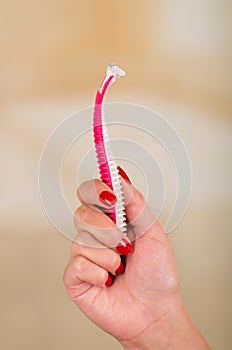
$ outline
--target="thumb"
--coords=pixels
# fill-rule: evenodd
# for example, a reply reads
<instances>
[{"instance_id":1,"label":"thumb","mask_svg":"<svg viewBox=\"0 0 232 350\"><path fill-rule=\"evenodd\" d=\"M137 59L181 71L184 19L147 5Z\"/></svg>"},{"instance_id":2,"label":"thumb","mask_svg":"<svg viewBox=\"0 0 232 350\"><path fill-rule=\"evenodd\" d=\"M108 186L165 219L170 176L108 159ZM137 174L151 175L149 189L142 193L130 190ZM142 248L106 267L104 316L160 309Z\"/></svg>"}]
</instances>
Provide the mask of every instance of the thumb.
<instances>
[{"instance_id":1,"label":"thumb","mask_svg":"<svg viewBox=\"0 0 232 350\"><path fill-rule=\"evenodd\" d=\"M158 238L166 242L166 235L163 228L162 228L154 214L145 199L141 192L132 185L130 180L125 172L122 168L118 167L119 173L122 179L122 186L125 204L126 214L128 220L130 224L133 228L136 239L143 235L143 234L150 235L154 236L155 231L160 237ZM155 228L155 230L151 230L151 228Z\"/></svg>"}]
</instances>

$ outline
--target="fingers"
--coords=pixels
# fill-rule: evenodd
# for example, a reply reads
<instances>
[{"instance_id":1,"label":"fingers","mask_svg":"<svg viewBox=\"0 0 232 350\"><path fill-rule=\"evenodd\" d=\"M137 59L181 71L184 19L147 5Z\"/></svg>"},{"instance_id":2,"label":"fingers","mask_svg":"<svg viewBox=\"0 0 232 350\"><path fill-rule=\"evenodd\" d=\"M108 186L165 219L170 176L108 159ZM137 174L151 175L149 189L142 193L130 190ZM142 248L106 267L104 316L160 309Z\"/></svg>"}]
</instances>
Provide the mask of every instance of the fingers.
<instances>
[{"instance_id":1,"label":"fingers","mask_svg":"<svg viewBox=\"0 0 232 350\"><path fill-rule=\"evenodd\" d=\"M113 283L113 279L111 275L118 275L124 273L124 266L121 261L120 255L111 249L106 248L98 242L98 248L94 248L83 245L75 241L72 246L71 253L71 259L65 271L63 281L70 295L73 300L84 293L93 286L104 287L110 287ZM83 232L81 237L77 237L78 240L90 234L87 232Z\"/></svg>"},{"instance_id":2,"label":"fingers","mask_svg":"<svg viewBox=\"0 0 232 350\"><path fill-rule=\"evenodd\" d=\"M118 167L119 173L121 175L121 179L125 204L127 220L133 226L134 239L135 239L146 233L154 226L159 229L157 230L157 234L161 235L160 239L166 240L166 236L163 229L160 225L151 209L140 192L132 185L125 171ZM107 203L104 204L99 198L99 194L107 192L111 194L113 193L110 188L99 180L92 180L81 185L78 191L78 196L83 204L99 206L100 205L107 209ZM113 228L112 226L104 229L104 225L112 223L111 220L103 221L103 217L98 216L99 222L97 223L92 221L92 225L97 226L102 228L104 232L103 235L96 231L96 238L108 246L116 246L116 241L119 237L118 234L114 235ZM108 201L108 205L113 205L114 199L112 202ZM97 219L97 217L92 214L92 218ZM110 229L113 234L109 235L109 229ZM92 229L91 231L92 235L94 233ZM85 226L85 230L89 231ZM113 235L115 239L113 243ZM132 239L131 235L129 239Z\"/></svg>"},{"instance_id":3,"label":"fingers","mask_svg":"<svg viewBox=\"0 0 232 350\"><path fill-rule=\"evenodd\" d=\"M66 288L72 290L75 286L75 291L76 297L83 293L83 289L88 289L91 285L102 287L106 286L108 279L109 275L107 270L100 266L89 260L85 257L78 255L75 259L71 259L65 271L64 277L64 281Z\"/></svg>"},{"instance_id":4,"label":"fingers","mask_svg":"<svg viewBox=\"0 0 232 350\"><path fill-rule=\"evenodd\" d=\"M131 252L131 246L130 242L124 235L116 226L110 218L100 211L96 211L92 208L85 205L83 205L76 210L74 218L74 222L77 230L77 232L87 231L91 235L98 241L104 245L111 248L115 248L121 253L126 255ZM97 242L93 240L94 244ZM90 242L86 243L89 245Z\"/></svg>"},{"instance_id":5,"label":"fingers","mask_svg":"<svg viewBox=\"0 0 232 350\"><path fill-rule=\"evenodd\" d=\"M115 274L121 263L121 259L119 254L114 251L114 250L107 248L87 232L83 231L79 234L78 234L76 239L72 246L71 251L71 258L75 258L77 256L83 256L89 260L102 267L106 270L110 272L111 274ZM81 242L91 242L92 246L87 245Z\"/></svg>"},{"instance_id":6,"label":"fingers","mask_svg":"<svg viewBox=\"0 0 232 350\"><path fill-rule=\"evenodd\" d=\"M113 207L116 202L117 199L113 191L106 184L99 180L95 179L94 180L88 181L87 181L81 184L77 191L77 194L79 199L83 204L92 205L99 206L97 207L109 208Z\"/></svg>"},{"instance_id":7,"label":"fingers","mask_svg":"<svg viewBox=\"0 0 232 350\"><path fill-rule=\"evenodd\" d=\"M118 167L119 173L121 175L124 198L125 202L127 219L133 226L136 230L136 237L147 231L156 221L156 219L152 211L146 202L143 196L131 183L130 179L122 168ZM80 200L84 205L88 205L99 206L106 208L113 207L116 201L116 198L112 190L105 184L99 180L92 180L83 183L79 188L77 192L78 196ZM110 225L111 221L109 220L103 222L103 216L92 216L93 220L88 220L90 225L90 221L97 227L101 227L103 228L105 224ZM83 212L84 209L80 209L82 210L81 216L83 217L84 213ZM114 228L111 224L110 229Z\"/></svg>"}]
</instances>

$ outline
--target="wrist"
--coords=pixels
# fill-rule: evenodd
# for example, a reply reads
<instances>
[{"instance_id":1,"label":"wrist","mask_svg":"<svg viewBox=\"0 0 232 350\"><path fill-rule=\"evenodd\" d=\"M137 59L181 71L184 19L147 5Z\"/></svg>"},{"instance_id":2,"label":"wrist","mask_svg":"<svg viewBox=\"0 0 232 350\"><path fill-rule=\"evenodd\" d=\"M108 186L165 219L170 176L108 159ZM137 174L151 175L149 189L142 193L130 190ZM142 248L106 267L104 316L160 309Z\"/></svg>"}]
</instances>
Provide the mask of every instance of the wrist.
<instances>
[{"instance_id":1,"label":"wrist","mask_svg":"<svg viewBox=\"0 0 232 350\"><path fill-rule=\"evenodd\" d=\"M144 332L134 339L126 341L120 341L121 345L127 350L158 350L162 349L167 350L196 350L194 349L202 350L206 350L210 349L198 330L193 323L188 314L185 308L181 302L162 317L162 318L153 324Z\"/></svg>"}]
</instances>

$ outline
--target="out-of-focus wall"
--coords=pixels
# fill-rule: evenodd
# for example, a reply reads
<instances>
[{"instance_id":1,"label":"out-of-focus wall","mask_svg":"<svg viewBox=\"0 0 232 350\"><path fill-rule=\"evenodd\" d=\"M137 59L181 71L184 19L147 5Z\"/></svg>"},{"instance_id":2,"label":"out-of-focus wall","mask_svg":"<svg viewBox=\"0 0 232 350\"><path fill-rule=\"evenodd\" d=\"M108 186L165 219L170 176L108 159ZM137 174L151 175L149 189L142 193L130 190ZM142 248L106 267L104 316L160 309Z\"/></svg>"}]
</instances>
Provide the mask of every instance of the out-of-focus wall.
<instances>
[{"instance_id":1,"label":"out-of-focus wall","mask_svg":"<svg viewBox=\"0 0 232 350\"><path fill-rule=\"evenodd\" d=\"M165 0L161 1L132 2L90 1L33 1L24 0L19 2L2 2L1 7L1 63L0 67L1 79L0 85L4 98L56 95L90 91L95 86L102 74L98 67L104 67L110 58L126 65L130 80L124 83L124 89L135 85L138 90L148 90L163 96L210 107L212 110L229 111L231 84L230 74L231 70L231 5L229 1L178 1L174 3Z\"/></svg>"},{"instance_id":2,"label":"out-of-focus wall","mask_svg":"<svg viewBox=\"0 0 232 350\"><path fill-rule=\"evenodd\" d=\"M43 145L57 124L73 112L92 104L95 91L103 76L105 67L111 59L117 62L127 71L127 77L114 86L107 99L140 104L157 111L166 116L181 136L189 152L193 170L193 189L190 207L182 222L170 237L174 248L181 279L182 294L190 314L214 349L230 349L232 344L229 326L232 321L229 314L231 289L229 265L231 244L229 216L231 197L229 160L231 120L231 62L232 56L231 29L231 3L225 0L221 1L120 1L33 1L1 2L0 21L0 99L1 205L1 286L0 295L1 311L0 322L2 334L0 344L4 349L89 349L121 349L118 344L91 324L69 301L62 285L62 273L69 254L70 242L57 233L47 220L40 204L37 181L38 164ZM67 160L64 180L70 200L75 207L76 165L80 160L77 146L76 155ZM142 178L136 176L129 164L125 164L134 183L143 190ZM146 143L147 139L141 139L141 144Z\"/></svg>"}]
</instances>

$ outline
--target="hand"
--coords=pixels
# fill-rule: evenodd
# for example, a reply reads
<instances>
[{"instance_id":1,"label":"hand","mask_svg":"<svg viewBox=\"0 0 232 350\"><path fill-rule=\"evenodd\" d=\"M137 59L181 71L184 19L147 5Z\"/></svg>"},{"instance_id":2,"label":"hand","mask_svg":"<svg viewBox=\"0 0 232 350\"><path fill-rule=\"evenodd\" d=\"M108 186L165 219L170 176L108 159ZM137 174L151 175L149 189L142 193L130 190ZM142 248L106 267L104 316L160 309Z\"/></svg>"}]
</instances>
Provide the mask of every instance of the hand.
<instances>
[{"instance_id":1,"label":"hand","mask_svg":"<svg viewBox=\"0 0 232 350\"><path fill-rule=\"evenodd\" d=\"M169 336L178 324L186 325L189 321L181 301L179 290L178 276L173 254L169 240L162 227L156 219L143 197L129 182L122 179L123 189L126 205L126 213L129 224L127 234L133 245L133 252L125 258L125 273L119 252L124 245L122 232L118 230L114 224L99 208L106 210L115 205L115 197L110 188L99 180L93 180L82 184L78 191L78 196L82 204L75 213L75 224L79 233L72 247L70 260L64 275L64 282L71 298L82 311L96 324L119 340L124 347L130 349L161 349L161 344L168 343ZM127 242L125 254L129 252L131 247L129 241ZM179 345L170 349L182 349ZM198 346L198 350L207 348ZM115 276L114 280L109 276Z\"/></svg>"}]
</instances>

